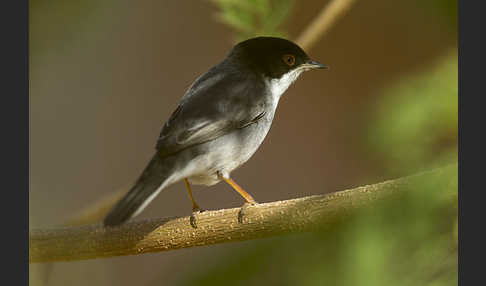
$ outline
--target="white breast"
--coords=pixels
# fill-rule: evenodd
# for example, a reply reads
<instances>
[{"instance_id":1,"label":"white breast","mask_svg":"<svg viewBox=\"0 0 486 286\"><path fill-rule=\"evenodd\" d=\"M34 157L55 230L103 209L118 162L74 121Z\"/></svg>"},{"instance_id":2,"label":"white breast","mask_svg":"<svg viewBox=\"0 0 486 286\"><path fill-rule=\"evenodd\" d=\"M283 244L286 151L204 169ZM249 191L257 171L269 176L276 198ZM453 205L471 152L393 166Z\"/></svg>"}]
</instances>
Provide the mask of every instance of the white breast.
<instances>
[{"instance_id":1,"label":"white breast","mask_svg":"<svg viewBox=\"0 0 486 286\"><path fill-rule=\"evenodd\" d=\"M270 79L269 82L270 89L273 96L277 103L281 96L288 88L298 77L302 72L304 70L300 69L296 69L289 72L283 75L281 78L277 79Z\"/></svg>"}]
</instances>

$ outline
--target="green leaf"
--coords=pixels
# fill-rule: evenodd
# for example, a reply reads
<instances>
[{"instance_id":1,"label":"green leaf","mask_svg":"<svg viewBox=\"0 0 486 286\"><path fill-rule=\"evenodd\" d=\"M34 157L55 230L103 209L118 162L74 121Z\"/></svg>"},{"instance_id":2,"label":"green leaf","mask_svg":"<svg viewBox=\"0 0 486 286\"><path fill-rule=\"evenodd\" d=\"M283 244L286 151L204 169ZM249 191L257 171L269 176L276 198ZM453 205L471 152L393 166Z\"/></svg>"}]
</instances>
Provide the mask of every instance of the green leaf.
<instances>
[{"instance_id":1,"label":"green leaf","mask_svg":"<svg viewBox=\"0 0 486 286\"><path fill-rule=\"evenodd\" d=\"M234 37L237 41L257 36L273 36L286 37L286 33L281 27L290 14L293 6L293 0L249 0L245 1L233 0L211 0L219 9L217 15L217 19L234 30Z\"/></svg>"}]
</instances>

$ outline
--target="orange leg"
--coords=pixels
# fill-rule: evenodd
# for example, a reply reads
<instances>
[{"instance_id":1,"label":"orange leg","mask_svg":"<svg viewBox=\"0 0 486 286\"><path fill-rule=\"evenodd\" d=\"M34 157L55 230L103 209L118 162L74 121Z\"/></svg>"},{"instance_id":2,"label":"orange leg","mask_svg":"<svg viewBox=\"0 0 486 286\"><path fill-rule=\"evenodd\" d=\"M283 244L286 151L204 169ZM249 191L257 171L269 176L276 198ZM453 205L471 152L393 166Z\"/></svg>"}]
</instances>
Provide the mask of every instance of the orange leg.
<instances>
[{"instance_id":1,"label":"orange leg","mask_svg":"<svg viewBox=\"0 0 486 286\"><path fill-rule=\"evenodd\" d=\"M238 221L239 223L243 223L243 218L246 212L246 210L249 205L254 205L258 203L255 200L250 194L243 190L243 188L230 178L228 177L229 178L222 177L227 183L243 197L246 201L244 205L241 208L238 214Z\"/></svg>"},{"instance_id":2,"label":"orange leg","mask_svg":"<svg viewBox=\"0 0 486 286\"><path fill-rule=\"evenodd\" d=\"M225 181L245 199L247 203L251 204L255 204L257 203L253 197L250 194L243 190L243 188L230 178L223 178Z\"/></svg>"},{"instance_id":3,"label":"orange leg","mask_svg":"<svg viewBox=\"0 0 486 286\"><path fill-rule=\"evenodd\" d=\"M188 178L184 178L184 181L190 198L192 203L192 210L193 212L190 217L190 223L193 228L197 228L197 223L195 213L198 212L202 212L202 211L196 203L193 197L191 188L188 180L186 179Z\"/></svg>"},{"instance_id":4,"label":"orange leg","mask_svg":"<svg viewBox=\"0 0 486 286\"><path fill-rule=\"evenodd\" d=\"M193 212L198 211L200 210L198 205L196 203L193 197L191 188L189 182L185 177L184 179L185 185L187 189L190 199L192 203L192 208Z\"/></svg>"}]
</instances>

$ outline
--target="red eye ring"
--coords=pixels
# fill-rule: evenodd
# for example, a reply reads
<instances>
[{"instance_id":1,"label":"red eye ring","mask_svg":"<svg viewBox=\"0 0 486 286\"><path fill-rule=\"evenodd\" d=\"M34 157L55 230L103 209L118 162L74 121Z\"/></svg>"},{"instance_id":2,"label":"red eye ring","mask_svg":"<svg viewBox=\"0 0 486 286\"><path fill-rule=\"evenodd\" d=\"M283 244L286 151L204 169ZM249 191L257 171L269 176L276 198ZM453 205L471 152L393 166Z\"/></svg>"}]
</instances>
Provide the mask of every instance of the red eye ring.
<instances>
[{"instance_id":1,"label":"red eye ring","mask_svg":"<svg viewBox=\"0 0 486 286\"><path fill-rule=\"evenodd\" d=\"M288 54L287 54L282 57L282 58L285 63L289 66L293 66L295 63L295 56Z\"/></svg>"}]
</instances>

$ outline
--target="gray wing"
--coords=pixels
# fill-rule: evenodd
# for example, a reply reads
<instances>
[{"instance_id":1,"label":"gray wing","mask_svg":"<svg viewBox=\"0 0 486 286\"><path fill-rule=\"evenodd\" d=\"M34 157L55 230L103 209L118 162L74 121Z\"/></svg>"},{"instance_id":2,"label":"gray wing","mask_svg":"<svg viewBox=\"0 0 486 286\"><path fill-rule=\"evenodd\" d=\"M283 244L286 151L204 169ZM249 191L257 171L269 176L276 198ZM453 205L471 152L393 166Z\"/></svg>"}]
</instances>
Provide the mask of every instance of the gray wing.
<instances>
[{"instance_id":1,"label":"gray wing","mask_svg":"<svg viewBox=\"0 0 486 286\"><path fill-rule=\"evenodd\" d=\"M236 129L245 127L262 118L265 113L265 107L264 86L263 82L255 78L244 77L235 73L226 74L223 78L217 70L213 69L196 80L183 97L179 105L166 122L160 134L156 147L160 156L170 155L192 146L213 140Z\"/></svg>"}]
</instances>

